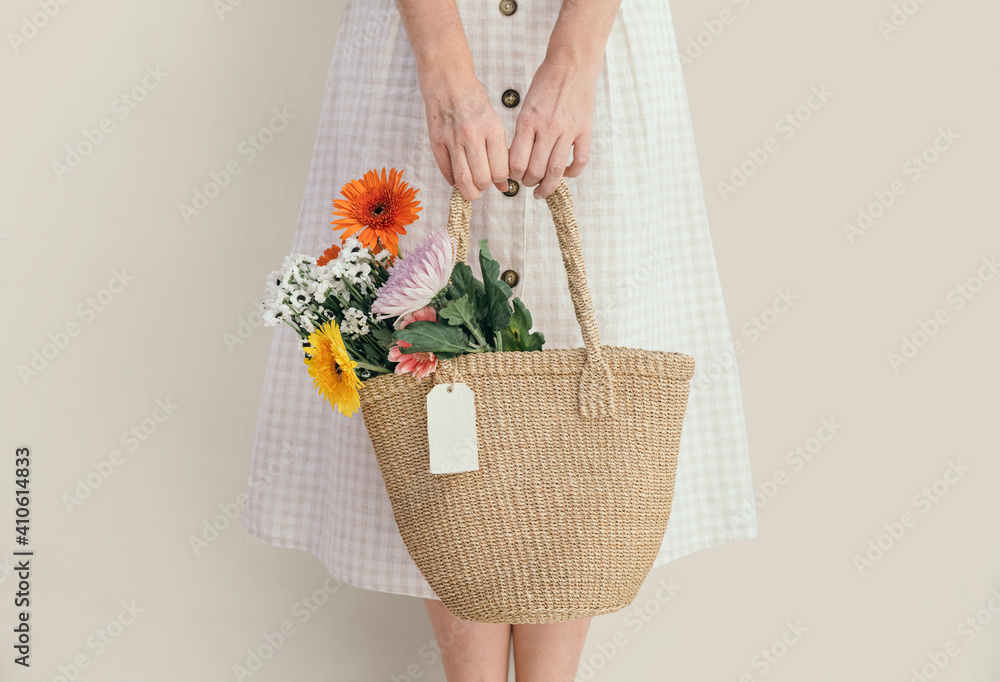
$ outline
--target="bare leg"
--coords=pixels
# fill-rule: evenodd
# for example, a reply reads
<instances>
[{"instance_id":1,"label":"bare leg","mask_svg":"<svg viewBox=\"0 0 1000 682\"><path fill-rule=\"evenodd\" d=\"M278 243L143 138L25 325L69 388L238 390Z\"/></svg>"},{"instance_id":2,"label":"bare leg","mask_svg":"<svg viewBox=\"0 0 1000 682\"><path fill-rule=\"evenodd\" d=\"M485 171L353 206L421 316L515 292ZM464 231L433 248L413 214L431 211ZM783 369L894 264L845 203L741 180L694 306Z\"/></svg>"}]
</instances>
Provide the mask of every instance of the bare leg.
<instances>
[{"instance_id":1,"label":"bare leg","mask_svg":"<svg viewBox=\"0 0 1000 682\"><path fill-rule=\"evenodd\" d=\"M445 607L440 599L423 599L441 652L443 665L448 682L507 682L511 640L511 624L475 623L460 620Z\"/></svg>"},{"instance_id":2,"label":"bare leg","mask_svg":"<svg viewBox=\"0 0 1000 682\"><path fill-rule=\"evenodd\" d=\"M592 618L574 620L553 623L533 624L512 624L513 649L517 682L572 682L575 678L586 637Z\"/></svg>"}]
</instances>

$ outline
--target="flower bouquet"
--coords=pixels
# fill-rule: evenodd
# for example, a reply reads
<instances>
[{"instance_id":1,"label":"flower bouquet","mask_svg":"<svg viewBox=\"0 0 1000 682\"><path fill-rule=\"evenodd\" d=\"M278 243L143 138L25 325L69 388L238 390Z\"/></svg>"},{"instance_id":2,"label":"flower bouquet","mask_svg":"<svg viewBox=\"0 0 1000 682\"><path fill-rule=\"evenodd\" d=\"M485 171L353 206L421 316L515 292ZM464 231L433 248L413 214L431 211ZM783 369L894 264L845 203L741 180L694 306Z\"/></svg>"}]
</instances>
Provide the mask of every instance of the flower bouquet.
<instances>
[{"instance_id":1,"label":"flower bouquet","mask_svg":"<svg viewBox=\"0 0 1000 682\"><path fill-rule=\"evenodd\" d=\"M319 257L295 253L286 257L281 269L270 273L261 308L265 326L287 323L303 338L304 361L320 394L345 416L352 416L360 404L358 391L365 380L387 373L411 374L418 379L434 373L439 360L467 353L542 350L544 336L532 330L532 315L501 278L499 265L492 257L485 238L480 243L479 260L484 279L475 278L469 265L456 252L457 245L444 226L405 256L399 254L398 239L421 211L416 190L400 179L402 171L383 169L380 176L374 169L342 186L343 199L334 200L337 229L343 229L339 244L332 245Z\"/></svg>"}]
</instances>

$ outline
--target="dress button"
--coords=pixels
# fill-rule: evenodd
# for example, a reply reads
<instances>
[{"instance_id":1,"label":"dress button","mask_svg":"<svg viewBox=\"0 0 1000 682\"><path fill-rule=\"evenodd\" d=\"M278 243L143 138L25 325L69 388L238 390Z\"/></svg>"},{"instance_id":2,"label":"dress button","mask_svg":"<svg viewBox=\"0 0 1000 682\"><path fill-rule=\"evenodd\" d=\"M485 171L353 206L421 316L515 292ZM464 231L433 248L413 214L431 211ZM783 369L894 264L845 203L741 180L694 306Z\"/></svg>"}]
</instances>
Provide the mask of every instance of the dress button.
<instances>
[{"instance_id":1,"label":"dress button","mask_svg":"<svg viewBox=\"0 0 1000 682\"><path fill-rule=\"evenodd\" d=\"M519 183L515 180L508 178L507 181L508 189L502 193L508 196L514 196L518 193L519 189Z\"/></svg>"},{"instance_id":2,"label":"dress button","mask_svg":"<svg viewBox=\"0 0 1000 682\"><path fill-rule=\"evenodd\" d=\"M508 269L503 272L501 276L502 280L511 287L514 287L517 283L519 279L518 273L514 270Z\"/></svg>"},{"instance_id":3,"label":"dress button","mask_svg":"<svg viewBox=\"0 0 1000 682\"><path fill-rule=\"evenodd\" d=\"M499 4L499 8L501 13L505 15L511 15L515 13L517 9L517 2L514 0L502 0Z\"/></svg>"},{"instance_id":4,"label":"dress button","mask_svg":"<svg viewBox=\"0 0 1000 682\"><path fill-rule=\"evenodd\" d=\"M506 89L502 96L502 101L504 105L511 108L517 106L520 100L519 93L513 89Z\"/></svg>"}]
</instances>

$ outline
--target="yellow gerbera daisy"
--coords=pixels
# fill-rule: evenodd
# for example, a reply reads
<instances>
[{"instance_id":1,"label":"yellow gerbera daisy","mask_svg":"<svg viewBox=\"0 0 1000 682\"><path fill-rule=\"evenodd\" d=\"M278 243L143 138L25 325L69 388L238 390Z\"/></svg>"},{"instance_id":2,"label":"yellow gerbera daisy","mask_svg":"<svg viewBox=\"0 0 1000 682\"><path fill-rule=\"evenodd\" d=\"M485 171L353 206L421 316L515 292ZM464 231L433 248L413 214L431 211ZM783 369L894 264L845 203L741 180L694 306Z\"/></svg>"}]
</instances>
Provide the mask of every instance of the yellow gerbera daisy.
<instances>
[{"instance_id":1,"label":"yellow gerbera daisy","mask_svg":"<svg viewBox=\"0 0 1000 682\"><path fill-rule=\"evenodd\" d=\"M356 362L351 360L346 350L339 328L336 324L327 321L309 335L309 345L302 349L312 357L304 360L320 394L324 395L334 409L339 409L342 414L349 417L361 406L358 391L362 384L355 372Z\"/></svg>"}]
</instances>

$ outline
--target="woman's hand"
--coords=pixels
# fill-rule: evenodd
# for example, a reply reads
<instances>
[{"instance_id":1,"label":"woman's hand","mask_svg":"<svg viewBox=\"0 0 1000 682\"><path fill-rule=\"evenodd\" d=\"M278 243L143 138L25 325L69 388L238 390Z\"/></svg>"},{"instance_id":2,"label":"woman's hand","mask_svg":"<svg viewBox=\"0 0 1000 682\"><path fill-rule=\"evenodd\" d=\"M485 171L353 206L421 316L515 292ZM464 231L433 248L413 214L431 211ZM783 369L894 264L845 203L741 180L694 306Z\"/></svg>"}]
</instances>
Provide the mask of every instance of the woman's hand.
<instances>
[{"instance_id":1,"label":"woman's hand","mask_svg":"<svg viewBox=\"0 0 1000 682\"><path fill-rule=\"evenodd\" d=\"M395 0L414 54L420 89L424 102L431 148L440 170L450 185L456 185L467 200L475 200L492 184L502 191L507 191L508 155L504 126L475 75L471 51L466 38L455 0Z\"/></svg>"},{"instance_id":2,"label":"woman's hand","mask_svg":"<svg viewBox=\"0 0 1000 682\"><path fill-rule=\"evenodd\" d=\"M450 185L457 185L463 197L470 201L475 200L492 184L502 191L507 191L508 163L508 151L503 123L493 107L484 88L472 71L446 72L447 76L420 78L428 125L431 147L440 170Z\"/></svg>"},{"instance_id":3,"label":"woman's hand","mask_svg":"<svg viewBox=\"0 0 1000 682\"><path fill-rule=\"evenodd\" d=\"M595 103L596 82L600 72L601 62L546 58L538 68L521 105L509 154L509 176L527 186L538 185L534 194L535 198L546 197L555 190L563 176L578 177L589 160L592 122ZM567 167L571 146L573 150L573 163Z\"/></svg>"},{"instance_id":4,"label":"woman's hand","mask_svg":"<svg viewBox=\"0 0 1000 682\"><path fill-rule=\"evenodd\" d=\"M509 153L510 177L527 186L538 184L534 194L536 198L547 197L554 191L563 176L574 177L579 175L589 160L592 123L595 104L596 86L602 70L606 45L622 0L563 0L549 42L543 62L537 69L522 103ZM571 146L573 150L573 163L566 168Z\"/></svg>"}]
</instances>

